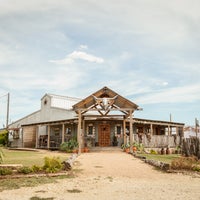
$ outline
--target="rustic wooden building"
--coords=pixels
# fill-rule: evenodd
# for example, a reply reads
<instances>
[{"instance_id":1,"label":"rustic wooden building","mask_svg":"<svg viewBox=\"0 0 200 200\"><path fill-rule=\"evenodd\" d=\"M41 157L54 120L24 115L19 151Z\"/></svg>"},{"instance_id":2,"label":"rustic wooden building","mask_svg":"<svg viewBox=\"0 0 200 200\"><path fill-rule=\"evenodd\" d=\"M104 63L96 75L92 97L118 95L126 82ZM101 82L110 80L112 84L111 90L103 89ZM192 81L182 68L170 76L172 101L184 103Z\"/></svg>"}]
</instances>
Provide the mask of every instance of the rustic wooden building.
<instances>
[{"instance_id":1,"label":"rustic wooden building","mask_svg":"<svg viewBox=\"0 0 200 200\"><path fill-rule=\"evenodd\" d=\"M147 147L157 147L174 146L178 145L183 134L184 123L171 122L156 120L151 120L134 118L133 114L136 110L140 110L139 106L115 92L107 87L104 87L84 99L73 98L49 94L45 94L41 101L41 109L9 125L9 139L11 147L47 148L48 149L59 148L60 144L75 136L78 140L80 148L86 145L95 147L96 146L106 147L109 146L121 146L122 143L128 143L133 144L134 141L142 143Z\"/></svg>"}]
</instances>

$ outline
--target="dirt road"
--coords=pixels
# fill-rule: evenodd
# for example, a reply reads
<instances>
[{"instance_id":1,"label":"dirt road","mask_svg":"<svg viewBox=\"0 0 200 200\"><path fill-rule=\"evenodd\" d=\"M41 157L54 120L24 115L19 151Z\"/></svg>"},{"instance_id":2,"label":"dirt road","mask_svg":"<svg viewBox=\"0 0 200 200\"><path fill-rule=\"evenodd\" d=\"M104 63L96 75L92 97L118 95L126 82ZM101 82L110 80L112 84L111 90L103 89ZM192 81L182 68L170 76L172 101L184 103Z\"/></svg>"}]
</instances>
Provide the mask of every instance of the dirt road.
<instances>
[{"instance_id":1,"label":"dirt road","mask_svg":"<svg viewBox=\"0 0 200 200\"><path fill-rule=\"evenodd\" d=\"M151 166L148 165L128 154L119 151L109 152L86 153L78 157L75 167L75 171L79 171L78 175L76 178L60 180L55 184L47 184L32 188L21 188L16 190L4 191L0 194L0 200L10 200L14 199L27 200L33 197L45 198L59 200L74 199L83 200L102 200L106 199L117 200L121 199L124 200L134 199L157 200L168 200L166 199L175 200L195 200L200 199L200 178L194 178L190 176L179 174L168 174L156 170Z\"/></svg>"}]
</instances>

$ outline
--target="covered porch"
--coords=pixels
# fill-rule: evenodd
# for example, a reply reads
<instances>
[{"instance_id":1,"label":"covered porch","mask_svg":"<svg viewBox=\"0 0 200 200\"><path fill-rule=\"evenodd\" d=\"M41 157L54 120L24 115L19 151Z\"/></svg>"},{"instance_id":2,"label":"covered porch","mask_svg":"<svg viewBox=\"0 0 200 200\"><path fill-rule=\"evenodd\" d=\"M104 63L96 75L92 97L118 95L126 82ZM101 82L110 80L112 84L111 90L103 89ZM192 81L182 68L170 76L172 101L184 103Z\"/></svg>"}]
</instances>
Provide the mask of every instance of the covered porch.
<instances>
[{"instance_id":1,"label":"covered porch","mask_svg":"<svg viewBox=\"0 0 200 200\"><path fill-rule=\"evenodd\" d=\"M87 130L91 130L91 136L95 137L94 133L94 129L96 129L96 136L98 137L93 144L95 144L95 146L106 147L117 144L119 146L126 141L127 132L133 132L133 115L134 111L139 109L139 106L106 87L105 87L89 96L73 106L74 110L77 114L78 120L77 135L79 146L79 153L81 153L81 148L87 144L88 136ZM133 143L133 134L131 134L129 139L131 146ZM85 127L87 122L91 122L91 127L87 128ZM129 131L127 128L127 119L129 122ZM92 124L92 122L98 122L95 127ZM114 131L110 132L113 128L114 126ZM87 138L84 137L87 135Z\"/></svg>"}]
</instances>

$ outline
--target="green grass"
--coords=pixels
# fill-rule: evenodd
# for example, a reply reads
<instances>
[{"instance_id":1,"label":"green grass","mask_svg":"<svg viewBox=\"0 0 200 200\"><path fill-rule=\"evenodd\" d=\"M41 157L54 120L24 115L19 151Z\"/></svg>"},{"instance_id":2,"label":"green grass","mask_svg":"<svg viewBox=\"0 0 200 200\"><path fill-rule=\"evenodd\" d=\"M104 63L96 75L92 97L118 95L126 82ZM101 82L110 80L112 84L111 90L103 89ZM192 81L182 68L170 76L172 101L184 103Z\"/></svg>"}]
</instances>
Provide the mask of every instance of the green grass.
<instances>
[{"instance_id":1,"label":"green grass","mask_svg":"<svg viewBox=\"0 0 200 200\"><path fill-rule=\"evenodd\" d=\"M24 178L20 178L6 179L2 179L0 182L0 192L4 190L8 190L17 189L23 187L34 187L36 186L45 184L50 183L57 183L57 180L67 178L72 178L71 175L62 175L64 176L50 177L40 177Z\"/></svg>"},{"instance_id":2,"label":"green grass","mask_svg":"<svg viewBox=\"0 0 200 200\"><path fill-rule=\"evenodd\" d=\"M70 154L51 151L38 152L32 151L27 151L9 150L5 148L3 150L4 156L3 160L3 164L21 164L25 166L40 165L41 167L44 163L44 157L59 157L61 161L65 160L70 156L68 155Z\"/></svg>"},{"instance_id":3,"label":"green grass","mask_svg":"<svg viewBox=\"0 0 200 200\"><path fill-rule=\"evenodd\" d=\"M155 160L171 164L171 163L175 158L179 158L181 156L177 154L171 154L165 155L155 154L157 155L153 154L138 154L139 156L143 156L147 158L145 159L151 160Z\"/></svg>"}]
</instances>

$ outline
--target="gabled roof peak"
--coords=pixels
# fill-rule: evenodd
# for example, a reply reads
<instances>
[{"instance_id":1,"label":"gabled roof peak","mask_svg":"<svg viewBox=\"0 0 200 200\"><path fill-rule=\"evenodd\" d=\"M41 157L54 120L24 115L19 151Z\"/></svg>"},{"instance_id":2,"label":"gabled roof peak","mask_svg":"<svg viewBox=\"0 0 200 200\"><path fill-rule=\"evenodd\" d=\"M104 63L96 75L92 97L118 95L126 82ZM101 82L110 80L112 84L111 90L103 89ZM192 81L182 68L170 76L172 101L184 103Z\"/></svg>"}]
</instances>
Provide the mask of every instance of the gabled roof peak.
<instances>
[{"instance_id":1,"label":"gabled roof peak","mask_svg":"<svg viewBox=\"0 0 200 200\"><path fill-rule=\"evenodd\" d=\"M104 86L104 87L87 97L73 106L74 109L77 110L82 110L96 109L98 110L98 105L101 103L100 100L105 98L105 100L108 99L113 99L114 101L110 107L111 108L117 109L121 111L121 110L126 111L133 110L131 111L137 110L139 106L138 105L123 97L117 93L106 86Z\"/></svg>"}]
</instances>

